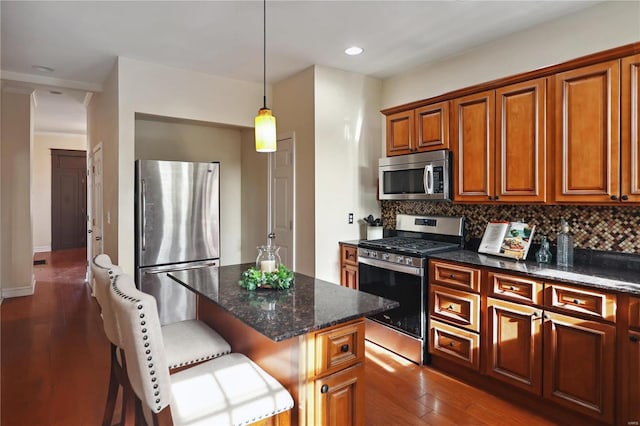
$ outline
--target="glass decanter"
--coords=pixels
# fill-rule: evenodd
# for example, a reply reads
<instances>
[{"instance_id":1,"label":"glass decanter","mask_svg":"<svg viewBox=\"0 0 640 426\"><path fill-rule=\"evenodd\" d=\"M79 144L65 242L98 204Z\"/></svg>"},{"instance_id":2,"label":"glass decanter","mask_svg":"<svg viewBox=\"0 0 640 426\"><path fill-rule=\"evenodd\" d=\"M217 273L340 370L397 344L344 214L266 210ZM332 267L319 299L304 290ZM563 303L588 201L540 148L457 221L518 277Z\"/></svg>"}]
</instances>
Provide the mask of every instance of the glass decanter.
<instances>
[{"instance_id":1,"label":"glass decanter","mask_svg":"<svg viewBox=\"0 0 640 426\"><path fill-rule=\"evenodd\" d=\"M548 264L551 262L552 255L549 246L549 242L546 236L542 236L542 239L540 248L535 255L537 263Z\"/></svg>"},{"instance_id":2,"label":"glass decanter","mask_svg":"<svg viewBox=\"0 0 640 426\"><path fill-rule=\"evenodd\" d=\"M268 234L267 245L259 246L257 247L258 253L256 260L256 268L263 272L273 272L277 271L281 261L279 254L280 247L273 245L272 241L275 237L274 233Z\"/></svg>"}]
</instances>

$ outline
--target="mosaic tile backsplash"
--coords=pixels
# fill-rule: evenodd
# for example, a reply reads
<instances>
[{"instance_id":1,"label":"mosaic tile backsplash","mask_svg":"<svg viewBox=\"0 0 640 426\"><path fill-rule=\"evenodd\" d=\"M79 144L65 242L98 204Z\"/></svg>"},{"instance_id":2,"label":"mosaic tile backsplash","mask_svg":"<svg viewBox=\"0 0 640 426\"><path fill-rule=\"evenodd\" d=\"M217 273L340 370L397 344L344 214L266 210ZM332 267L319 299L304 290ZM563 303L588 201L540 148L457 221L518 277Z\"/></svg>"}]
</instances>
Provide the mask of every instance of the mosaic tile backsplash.
<instances>
[{"instance_id":1,"label":"mosaic tile backsplash","mask_svg":"<svg viewBox=\"0 0 640 426\"><path fill-rule=\"evenodd\" d=\"M565 218L570 226L570 231L574 238L574 244L576 248L640 254L640 206L620 206L526 205L474 205L426 202L420 201L382 201L382 215L385 229L395 229L395 217L397 213L421 215L465 216L466 240L482 238L487 223L491 220L525 221L537 226L533 243L539 243L542 235L548 235L550 242L554 245L559 226L560 219Z\"/></svg>"}]
</instances>

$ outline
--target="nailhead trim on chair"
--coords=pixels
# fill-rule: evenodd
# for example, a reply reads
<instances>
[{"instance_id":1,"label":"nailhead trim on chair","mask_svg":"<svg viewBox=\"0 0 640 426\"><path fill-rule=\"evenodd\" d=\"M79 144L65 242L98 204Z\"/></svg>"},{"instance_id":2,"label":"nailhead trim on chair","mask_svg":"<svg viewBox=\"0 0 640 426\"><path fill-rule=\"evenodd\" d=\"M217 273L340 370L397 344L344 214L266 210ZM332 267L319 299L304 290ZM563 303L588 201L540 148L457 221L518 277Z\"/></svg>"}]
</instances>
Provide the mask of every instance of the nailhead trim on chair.
<instances>
[{"instance_id":1,"label":"nailhead trim on chair","mask_svg":"<svg viewBox=\"0 0 640 426\"><path fill-rule=\"evenodd\" d=\"M147 330L144 326L146 325L145 316L144 312L142 312L143 308L143 304L140 304L136 307L141 311L139 317L141 320L140 324L142 325L141 331L143 334L143 340L148 340L148 336L146 334ZM156 375L153 369L153 363L148 364L149 372L150 377L153 384L153 388L156 389L153 395L157 397L161 394L158 390L157 378L152 376ZM117 284L114 283L114 288L117 294L126 300L130 300L135 303L139 303L140 300L124 294L118 289ZM152 358L150 349L148 349L144 352L148 355L148 361L151 361ZM161 412L162 407L158 405L155 412ZM149 348L149 343L145 342L143 347ZM160 402L160 398L158 398L154 401L159 404Z\"/></svg>"}]
</instances>

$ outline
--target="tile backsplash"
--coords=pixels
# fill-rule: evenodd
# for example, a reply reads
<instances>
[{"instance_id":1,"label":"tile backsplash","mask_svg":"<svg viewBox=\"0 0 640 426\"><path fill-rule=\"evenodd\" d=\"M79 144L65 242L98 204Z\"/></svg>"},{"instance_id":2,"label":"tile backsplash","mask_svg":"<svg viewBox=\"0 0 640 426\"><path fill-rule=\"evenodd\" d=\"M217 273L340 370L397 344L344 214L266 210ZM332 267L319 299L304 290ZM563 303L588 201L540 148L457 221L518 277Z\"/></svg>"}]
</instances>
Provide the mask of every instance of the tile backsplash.
<instances>
[{"instance_id":1,"label":"tile backsplash","mask_svg":"<svg viewBox=\"0 0 640 426\"><path fill-rule=\"evenodd\" d=\"M558 231L560 219L565 218L570 226L570 231L574 237L574 244L577 248L640 254L640 206L585 206L563 205L475 205L427 202L419 201L382 201L382 215L385 229L395 229L395 217L397 213L421 215L465 216L465 230L467 240L474 238L481 239L486 225L491 220L507 220L512 221L523 220L537 226L533 242L538 244L542 235L548 235L551 243L555 244L556 235Z\"/></svg>"}]
</instances>

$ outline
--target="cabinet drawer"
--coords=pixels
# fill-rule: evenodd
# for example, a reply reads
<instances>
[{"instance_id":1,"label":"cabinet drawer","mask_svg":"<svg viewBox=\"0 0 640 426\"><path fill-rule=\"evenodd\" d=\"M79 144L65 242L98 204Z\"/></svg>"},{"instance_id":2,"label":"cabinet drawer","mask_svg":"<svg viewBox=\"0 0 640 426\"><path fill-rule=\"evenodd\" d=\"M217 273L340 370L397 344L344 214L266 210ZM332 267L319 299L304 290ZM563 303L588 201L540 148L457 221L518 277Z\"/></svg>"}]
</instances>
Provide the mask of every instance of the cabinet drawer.
<instances>
[{"instance_id":1,"label":"cabinet drawer","mask_svg":"<svg viewBox=\"0 0 640 426\"><path fill-rule=\"evenodd\" d=\"M545 305L569 313L580 313L601 318L608 321L615 322L616 300L616 295L596 290L589 290L555 284L548 284L545 289Z\"/></svg>"},{"instance_id":2,"label":"cabinet drawer","mask_svg":"<svg viewBox=\"0 0 640 426\"><path fill-rule=\"evenodd\" d=\"M337 371L364 359L364 349L365 327L363 319L359 321L320 332L315 334L315 374L320 375Z\"/></svg>"},{"instance_id":3,"label":"cabinet drawer","mask_svg":"<svg viewBox=\"0 0 640 426\"><path fill-rule=\"evenodd\" d=\"M429 349L431 354L443 357L477 371L479 370L480 361L479 334L461 329L435 320L430 320L430 328Z\"/></svg>"},{"instance_id":4,"label":"cabinet drawer","mask_svg":"<svg viewBox=\"0 0 640 426\"><path fill-rule=\"evenodd\" d=\"M640 297L629 297L629 327L640 330Z\"/></svg>"},{"instance_id":5,"label":"cabinet drawer","mask_svg":"<svg viewBox=\"0 0 640 426\"><path fill-rule=\"evenodd\" d=\"M357 246L343 244L339 247L341 247L341 263L344 264L357 265Z\"/></svg>"},{"instance_id":6,"label":"cabinet drawer","mask_svg":"<svg viewBox=\"0 0 640 426\"><path fill-rule=\"evenodd\" d=\"M447 263L439 261L430 261L429 266L430 283L456 287L479 292L480 288L480 280L481 270L453 263Z\"/></svg>"},{"instance_id":7,"label":"cabinet drawer","mask_svg":"<svg viewBox=\"0 0 640 426\"><path fill-rule=\"evenodd\" d=\"M491 296L507 299L519 302L526 302L534 304L542 304L542 298L543 284L540 282L516 276L497 273L492 272L488 272L489 294Z\"/></svg>"},{"instance_id":8,"label":"cabinet drawer","mask_svg":"<svg viewBox=\"0 0 640 426\"><path fill-rule=\"evenodd\" d=\"M479 332L479 317L480 295L435 285L431 285L429 292L429 306L431 317L451 322L475 332Z\"/></svg>"}]
</instances>

